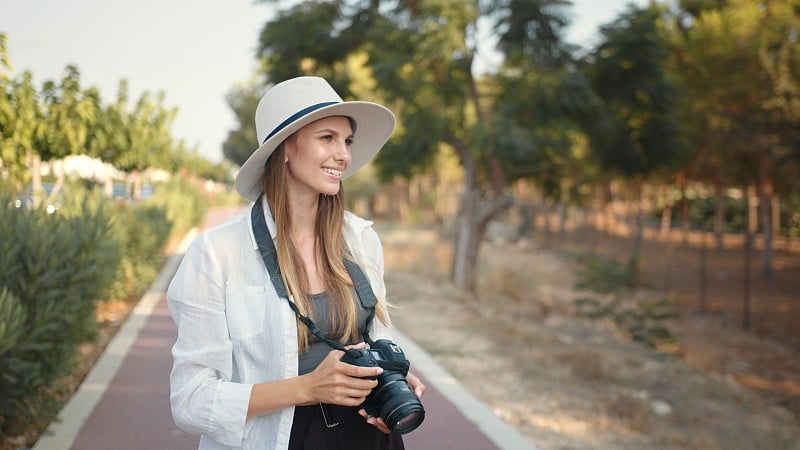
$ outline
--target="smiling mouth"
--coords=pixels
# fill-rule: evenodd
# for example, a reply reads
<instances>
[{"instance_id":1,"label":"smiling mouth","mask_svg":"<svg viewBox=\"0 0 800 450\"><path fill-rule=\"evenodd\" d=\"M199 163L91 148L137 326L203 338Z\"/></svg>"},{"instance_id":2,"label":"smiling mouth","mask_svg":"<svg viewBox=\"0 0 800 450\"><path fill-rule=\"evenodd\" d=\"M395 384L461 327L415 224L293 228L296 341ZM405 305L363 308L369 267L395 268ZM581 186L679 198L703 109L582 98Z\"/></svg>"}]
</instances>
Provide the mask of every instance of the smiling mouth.
<instances>
[{"instance_id":1,"label":"smiling mouth","mask_svg":"<svg viewBox=\"0 0 800 450\"><path fill-rule=\"evenodd\" d=\"M340 177L342 176L343 172L342 170L327 168L323 168L322 170L326 173L333 176Z\"/></svg>"}]
</instances>

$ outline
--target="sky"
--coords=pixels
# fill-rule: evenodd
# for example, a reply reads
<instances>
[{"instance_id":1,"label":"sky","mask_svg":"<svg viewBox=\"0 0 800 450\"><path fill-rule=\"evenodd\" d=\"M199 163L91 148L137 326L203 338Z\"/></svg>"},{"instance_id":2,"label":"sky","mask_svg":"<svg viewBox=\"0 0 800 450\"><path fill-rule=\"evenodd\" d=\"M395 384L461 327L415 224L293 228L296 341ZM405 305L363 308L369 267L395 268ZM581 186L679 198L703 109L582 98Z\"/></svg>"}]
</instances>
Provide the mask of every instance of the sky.
<instances>
[{"instance_id":1,"label":"sky","mask_svg":"<svg viewBox=\"0 0 800 450\"><path fill-rule=\"evenodd\" d=\"M255 51L262 25L273 17L271 6L246 0L0 0L0 31L7 35L10 61L15 74L30 69L38 86L46 80L59 80L68 64L77 66L81 75L81 86L98 86L104 102L109 103L116 97L120 80L128 80L131 104L144 92L165 94L164 106L179 109L172 129L174 138L184 139L190 148L196 148L201 155L215 162L222 161L221 146L230 130L236 127L236 120L224 97L238 84L252 79L257 67ZM611 22L629 3L646 4L648 0L573 0L572 23L566 39L588 49L592 46L599 25ZM491 64L491 56L483 59Z\"/></svg>"}]
</instances>

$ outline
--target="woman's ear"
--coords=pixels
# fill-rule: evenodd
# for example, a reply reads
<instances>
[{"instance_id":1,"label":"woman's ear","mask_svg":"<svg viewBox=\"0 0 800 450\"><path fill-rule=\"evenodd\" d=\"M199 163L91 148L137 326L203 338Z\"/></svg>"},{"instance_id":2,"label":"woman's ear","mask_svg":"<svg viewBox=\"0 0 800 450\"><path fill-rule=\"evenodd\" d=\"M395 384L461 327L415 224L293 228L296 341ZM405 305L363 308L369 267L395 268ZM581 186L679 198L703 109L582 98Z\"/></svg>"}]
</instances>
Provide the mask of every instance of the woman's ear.
<instances>
[{"instance_id":1,"label":"woman's ear","mask_svg":"<svg viewBox=\"0 0 800 450\"><path fill-rule=\"evenodd\" d=\"M297 133L296 132L291 135L285 140L282 142L280 150L282 149L284 162L286 165L289 161L289 147L293 147L296 141L296 137Z\"/></svg>"}]
</instances>

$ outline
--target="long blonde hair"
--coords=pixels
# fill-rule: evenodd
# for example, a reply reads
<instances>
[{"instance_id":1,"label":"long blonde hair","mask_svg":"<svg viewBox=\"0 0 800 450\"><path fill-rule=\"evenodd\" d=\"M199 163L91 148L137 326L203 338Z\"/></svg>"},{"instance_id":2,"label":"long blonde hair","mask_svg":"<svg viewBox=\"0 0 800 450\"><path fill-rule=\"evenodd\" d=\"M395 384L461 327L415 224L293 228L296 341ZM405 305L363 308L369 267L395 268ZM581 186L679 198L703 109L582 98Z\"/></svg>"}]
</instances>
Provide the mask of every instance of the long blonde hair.
<instances>
[{"instance_id":1,"label":"long blonde hair","mask_svg":"<svg viewBox=\"0 0 800 450\"><path fill-rule=\"evenodd\" d=\"M316 222L316 234L318 241L317 264L329 303L329 319L332 330L332 338L344 343L361 341L357 323L358 313L352 281L344 265L345 258L353 260L343 236L345 203L344 191L340 182L340 189L336 195L319 194ZM276 226L276 242L277 258L286 287L292 295L300 313L317 321L309 300L309 283L306 268L291 238L291 218L286 176L287 170L284 161L284 146L282 143L268 159L260 181L261 191L265 192ZM305 325L298 321L298 348L301 353L309 347L310 333ZM376 318L388 325L388 316L380 301L376 308Z\"/></svg>"}]
</instances>

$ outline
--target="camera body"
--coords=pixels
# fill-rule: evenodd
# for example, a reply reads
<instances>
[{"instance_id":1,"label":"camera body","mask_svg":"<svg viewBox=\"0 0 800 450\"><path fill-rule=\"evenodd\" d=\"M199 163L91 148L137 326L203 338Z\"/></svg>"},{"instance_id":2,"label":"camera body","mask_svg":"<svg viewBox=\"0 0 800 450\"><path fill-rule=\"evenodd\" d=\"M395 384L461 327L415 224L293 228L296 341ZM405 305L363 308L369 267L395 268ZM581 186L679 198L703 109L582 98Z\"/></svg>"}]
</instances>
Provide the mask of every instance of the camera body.
<instances>
[{"instance_id":1,"label":"camera body","mask_svg":"<svg viewBox=\"0 0 800 450\"><path fill-rule=\"evenodd\" d=\"M376 377L378 384L366 398L362 406L369 415L382 418L389 428L393 431L402 434L408 433L418 427L424 419L425 411L417 396L409 386L406 380L410 364L401 348L391 340L381 339L371 343L370 348L366 349L348 349L340 360L344 362L361 367L380 367L385 370Z\"/></svg>"}]
</instances>

